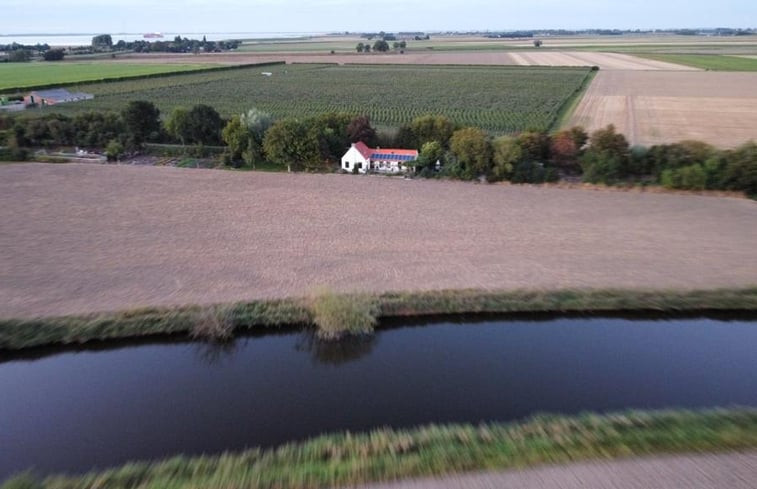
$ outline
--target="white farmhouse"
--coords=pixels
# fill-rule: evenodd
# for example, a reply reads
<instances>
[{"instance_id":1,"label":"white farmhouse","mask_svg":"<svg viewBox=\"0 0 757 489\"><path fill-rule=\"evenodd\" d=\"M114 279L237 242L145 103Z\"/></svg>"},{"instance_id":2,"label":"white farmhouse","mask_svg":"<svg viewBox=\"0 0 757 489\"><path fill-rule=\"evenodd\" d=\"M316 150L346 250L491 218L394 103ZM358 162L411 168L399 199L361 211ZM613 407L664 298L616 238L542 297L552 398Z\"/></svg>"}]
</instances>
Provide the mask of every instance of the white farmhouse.
<instances>
[{"instance_id":1,"label":"white farmhouse","mask_svg":"<svg viewBox=\"0 0 757 489\"><path fill-rule=\"evenodd\" d=\"M397 173L405 171L409 168L407 164L418 159L418 150L370 148L362 142L358 142L353 144L341 159L341 168L346 171L354 171L355 169L360 173L365 173L369 171L384 173Z\"/></svg>"}]
</instances>

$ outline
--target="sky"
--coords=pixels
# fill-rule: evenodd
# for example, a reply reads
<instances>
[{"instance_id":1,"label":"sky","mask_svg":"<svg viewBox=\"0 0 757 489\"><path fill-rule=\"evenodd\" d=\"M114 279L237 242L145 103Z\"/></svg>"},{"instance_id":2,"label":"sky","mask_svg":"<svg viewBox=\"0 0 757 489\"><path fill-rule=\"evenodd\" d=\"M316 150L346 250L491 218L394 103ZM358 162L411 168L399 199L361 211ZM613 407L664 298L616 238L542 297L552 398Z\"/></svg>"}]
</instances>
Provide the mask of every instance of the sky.
<instances>
[{"instance_id":1,"label":"sky","mask_svg":"<svg viewBox=\"0 0 757 489\"><path fill-rule=\"evenodd\" d=\"M757 0L634 0L572 0L568 1L552 0L313 0L63 0L3 0L4 22L0 23L0 34L36 33L245 32L293 32L446 31L481 30L617 28L622 29L720 27L757 27Z\"/></svg>"}]
</instances>

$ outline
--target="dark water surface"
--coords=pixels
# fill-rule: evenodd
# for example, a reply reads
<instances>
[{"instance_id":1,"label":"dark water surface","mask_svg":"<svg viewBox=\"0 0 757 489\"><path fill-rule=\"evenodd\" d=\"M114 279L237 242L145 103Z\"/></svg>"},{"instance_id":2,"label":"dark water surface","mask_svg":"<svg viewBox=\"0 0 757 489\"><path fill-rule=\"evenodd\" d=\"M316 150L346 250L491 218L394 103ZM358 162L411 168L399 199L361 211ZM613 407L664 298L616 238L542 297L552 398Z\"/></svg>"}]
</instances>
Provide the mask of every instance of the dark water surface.
<instances>
[{"instance_id":1,"label":"dark water surface","mask_svg":"<svg viewBox=\"0 0 757 489\"><path fill-rule=\"evenodd\" d=\"M606 411L630 408L705 407L741 405L757 406L757 323L752 319L728 321L712 319L640 320L596 318L490 321L459 324L439 322L423 327L403 327L381 330L372 339L336 345L321 345L299 331L239 339L230 347L221 350L194 343L171 342L125 346L117 349L61 352L37 358L0 356L0 445L0 479L31 466L39 472L77 472L119 464L134 459L155 459L180 453L196 454L274 445L337 430L364 430L385 425L404 427L435 422L471 422L520 419L536 412L575 413L583 410Z\"/></svg>"}]
</instances>

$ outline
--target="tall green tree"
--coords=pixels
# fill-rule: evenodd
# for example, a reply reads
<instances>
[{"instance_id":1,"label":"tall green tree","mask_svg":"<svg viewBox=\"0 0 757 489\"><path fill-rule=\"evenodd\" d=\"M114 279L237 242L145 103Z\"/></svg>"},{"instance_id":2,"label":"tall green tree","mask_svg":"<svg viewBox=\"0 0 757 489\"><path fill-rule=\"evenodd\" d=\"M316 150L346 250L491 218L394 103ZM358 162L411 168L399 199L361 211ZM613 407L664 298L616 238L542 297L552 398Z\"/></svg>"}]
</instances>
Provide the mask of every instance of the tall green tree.
<instances>
[{"instance_id":1,"label":"tall green tree","mask_svg":"<svg viewBox=\"0 0 757 489\"><path fill-rule=\"evenodd\" d=\"M191 142L196 144L211 145L219 144L221 141L221 132L224 125L223 121L218 113L213 107L203 104L197 104L191 108L187 114L188 133L190 137Z\"/></svg>"},{"instance_id":2,"label":"tall green tree","mask_svg":"<svg viewBox=\"0 0 757 489\"><path fill-rule=\"evenodd\" d=\"M373 46L373 51L383 52L387 52L390 48L389 44L385 40L381 39L375 42Z\"/></svg>"},{"instance_id":3,"label":"tall green tree","mask_svg":"<svg viewBox=\"0 0 757 489\"><path fill-rule=\"evenodd\" d=\"M305 122L309 125L310 135L318 141L322 163L329 164L338 162L351 142L347 129L353 119L351 115L343 113L326 113Z\"/></svg>"},{"instance_id":4,"label":"tall green tree","mask_svg":"<svg viewBox=\"0 0 757 489\"><path fill-rule=\"evenodd\" d=\"M123 110L121 114L130 140L134 145L139 145L148 140L155 139L159 136L161 128L160 113L159 109L151 102L138 100L139 101L130 101Z\"/></svg>"},{"instance_id":5,"label":"tall green tree","mask_svg":"<svg viewBox=\"0 0 757 489\"><path fill-rule=\"evenodd\" d=\"M237 163L243 160L243 154L247 149L250 143L252 137L250 132L245 125L242 124L240 116L233 116L226 125L222 131L222 139L228 148L228 153L233 166L238 167Z\"/></svg>"},{"instance_id":6,"label":"tall green tree","mask_svg":"<svg viewBox=\"0 0 757 489\"><path fill-rule=\"evenodd\" d=\"M290 172L294 169L312 169L319 166L321 156L320 145L311 128L310 124L293 119L286 119L275 122L266 133L263 142L263 148L268 159L275 163L286 167Z\"/></svg>"},{"instance_id":7,"label":"tall green tree","mask_svg":"<svg viewBox=\"0 0 757 489\"><path fill-rule=\"evenodd\" d=\"M455 130L450 139L450 150L456 158L458 163L462 166L465 175L470 178L489 173L491 165L491 145L487 133L481 129L472 127Z\"/></svg>"},{"instance_id":8,"label":"tall green tree","mask_svg":"<svg viewBox=\"0 0 757 489\"><path fill-rule=\"evenodd\" d=\"M495 138L492 142L492 162L493 164L491 173L492 179L496 181L510 179L516 167L523 157L523 151L517 138L505 135Z\"/></svg>"},{"instance_id":9,"label":"tall green tree","mask_svg":"<svg viewBox=\"0 0 757 489\"><path fill-rule=\"evenodd\" d=\"M414 165L418 170L428 169L429 170L435 170L437 162L442 163L444 153L444 149L438 141L429 141L424 144L419 152L419 156Z\"/></svg>"},{"instance_id":10,"label":"tall green tree","mask_svg":"<svg viewBox=\"0 0 757 489\"><path fill-rule=\"evenodd\" d=\"M583 172L583 180L592 183L599 183L612 184L627 178L630 172L630 152L629 143L623 135L617 132L612 124L591 134L589 147L580 158L580 162Z\"/></svg>"},{"instance_id":11,"label":"tall green tree","mask_svg":"<svg viewBox=\"0 0 757 489\"><path fill-rule=\"evenodd\" d=\"M375 129L371 124L370 117L366 115L361 115L352 119L346 129L348 138L350 143L361 141L371 147L375 146L377 141L377 134Z\"/></svg>"},{"instance_id":12,"label":"tall green tree","mask_svg":"<svg viewBox=\"0 0 757 489\"><path fill-rule=\"evenodd\" d=\"M415 118L408 124L402 126L399 131L397 137L397 143L399 146L420 149L426 142L435 141L439 142L443 147L447 147L451 136L455 129L454 125L447 117L440 115L433 115L429 114Z\"/></svg>"},{"instance_id":13,"label":"tall green tree","mask_svg":"<svg viewBox=\"0 0 757 489\"><path fill-rule=\"evenodd\" d=\"M170 136L176 140L180 141L183 146L191 139L191 134L189 128L188 109L181 107L175 107L166 121L165 126L166 126L166 130Z\"/></svg>"},{"instance_id":14,"label":"tall green tree","mask_svg":"<svg viewBox=\"0 0 757 489\"><path fill-rule=\"evenodd\" d=\"M101 35L93 36L91 44L94 50L110 50L113 45L112 38L110 34L103 34Z\"/></svg>"},{"instance_id":15,"label":"tall green tree","mask_svg":"<svg viewBox=\"0 0 757 489\"><path fill-rule=\"evenodd\" d=\"M252 108L240 116L240 122L261 142L266 131L273 124L273 120L270 114L256 108Z\"/></svg>"},{"instance_id":16,"label":"tall green tree","mask_svg":"<svg viewBox=\"0 0 757 489\"><path fill-rule=\"evenodd\" d=\"M45 51L42 58L46 61L59 61L64 59L65 53L65 49L50 49Z\"/></svg>"}]
</instances>

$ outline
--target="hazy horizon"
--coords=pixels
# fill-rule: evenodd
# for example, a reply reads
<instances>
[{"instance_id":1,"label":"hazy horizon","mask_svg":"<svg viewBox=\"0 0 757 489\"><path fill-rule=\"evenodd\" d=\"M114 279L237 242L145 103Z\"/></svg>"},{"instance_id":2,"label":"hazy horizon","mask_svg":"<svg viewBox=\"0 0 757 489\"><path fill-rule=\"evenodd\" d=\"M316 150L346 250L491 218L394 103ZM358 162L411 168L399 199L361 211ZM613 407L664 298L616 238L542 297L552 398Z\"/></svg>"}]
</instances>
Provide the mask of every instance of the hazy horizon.
<instances>
[{"instance_id":1,"label":"hazy horizon","mask_svg":"<svg viewBox=\"0 0 757 489\"><path fill-rule=\"evenodd\" d=\"M755 26L744 24L757 18L757 4L748 0L723 0L714 9L711 2L676 0L663 1L640 0L635 3L612 4L598 0L575 0L569 4L556 0L533 0L527 3L509 1L468 0L461 9L461 2L450 0L385 0L378 6L350 0L313 0L305 4L292 0L217 0L210 2L199 0L168 0L158 3L147 0L113 0L104 5L96 0L38 1L34 9L41 12L55 12L54 16L27 15L29 3L18 0L7 0L5 10L13 20L0 35L47 34L129 33L152 32L181 33L304 33L394 31L487 31L555 29L633 29L715 28L719 27L750 28Z\"/></svg>"}]
</instances>

